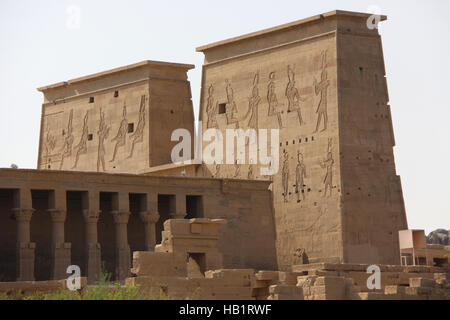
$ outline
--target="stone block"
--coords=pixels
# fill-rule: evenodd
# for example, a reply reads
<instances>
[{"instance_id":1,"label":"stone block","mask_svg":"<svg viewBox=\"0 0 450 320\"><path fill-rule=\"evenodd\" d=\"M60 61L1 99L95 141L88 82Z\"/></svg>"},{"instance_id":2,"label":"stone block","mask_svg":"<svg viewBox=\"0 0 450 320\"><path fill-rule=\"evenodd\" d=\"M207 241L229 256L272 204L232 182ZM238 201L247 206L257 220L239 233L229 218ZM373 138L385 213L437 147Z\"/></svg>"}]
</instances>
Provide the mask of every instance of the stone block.
<instances>
[{"instance_id":1,"label":"stone block","mask_svg":"<svg viewBox=\"0 0 450 320\"><path fill-rule=\"evenodd\" d=\"M297 283L297 278L298 276L302 276L304 275L303 272L299 273L289 272L281 272L280 270L279 274L279 278L278 279L281 284L290 285L296 285Z\"/></svg>"},{"instance_id":2,"label":"stone block","mask_svg":"<svg viewBox=\"0 0 450 320\"><path fill-rule=\"evenodd\" d=\"M385 286L384 293L387 295L392 295L405 294L406 292L406 287L404 286L395 285L391 285L389 286Z\"/></svg>"},{"instance_id":3,"label":"stone block","mask_svg":"<svg viewBox=\"0 0 450 320\"><path fill-rule=\"evenodd\" d=\"M426 295L431 293L433 289L434 288L428 287L406 287L405 290L405 294L410 295Z\"/></svg>"},{"instance_id":4,"label":"stone block","mask_svg":"<svg viewBox=\"0 0 450 320\"><path fill-rule=\"evenodd\" d=\"M259 280L271 280L275 281L279 279L279 276L278 271L258 271L255 275L256 279Z\"/></svg>"},{"instance_id":5,"label":"stone block","mask_svg":"<svg viewBox=\"0 0 450 320\"><path fill-rule=\"evenodd\" d=\"M431 279L421 278L411 278L410 277L409 282L410 287L416 288L417 287L421 287L434 288L436 284L435 280Z\"/></svg>"},{"instance_id":6,"label":"stone block","mask_svg":"<svg viewBox=\"0 0 450 320\"><path fill-rule=\"evenodd\" d=\"M344 278L338 277L328 276L324 276L326 277L317 277L317 278L314 285L317 286L334 286L345 287L346 283Z\"/></svg>"}]
</instances>

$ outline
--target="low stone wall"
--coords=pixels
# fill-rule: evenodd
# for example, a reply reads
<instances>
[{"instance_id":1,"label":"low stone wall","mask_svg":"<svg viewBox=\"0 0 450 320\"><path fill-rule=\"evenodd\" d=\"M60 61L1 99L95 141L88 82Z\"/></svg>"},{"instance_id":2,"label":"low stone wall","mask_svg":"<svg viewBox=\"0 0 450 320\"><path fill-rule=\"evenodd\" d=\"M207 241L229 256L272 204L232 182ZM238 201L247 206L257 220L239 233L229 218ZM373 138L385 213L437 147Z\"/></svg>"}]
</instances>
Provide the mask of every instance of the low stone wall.
<instances>
[{"instance_id":1,"label":"low stone wall","mask_svg":"<svg viewBox=\"0 0 450 320\"><path fill-rule=\"evenodd\" d=\"M225 300L229 299L242 300L371 300L375 299L402 300L449 299L450 291L446 285L450 283L450 269L420 266L392 266L380 265L381 273L381 289L367 289L367 279L371 274L367 273L367 265L329 264L324 263L293 266L293 272L272 271L247 269L223 269L205 272L205 278L189 278L184 275L180 276L175 273L171 276L152 275L152 270L146 266L145 259L139 259L139 255L135 255L135 263L140 266L141 273L136 277L127 279L126 283L130 285L141 285L152 289L176 299Z\"/></svg>"},{"instance_id":2,"label":"low stone wall","mask_svg":"<svg viewBox=\"0 0 450 320\"><path fill-rule=\"evenodd\" d=\"M51 293L66 289L67 289L67 284L66 280L52 280L48 281L34 281L12 282L0 282L0 295L13 295L20 294L24 296L31 295L37 293ZM83 277L81 280L81 289L85 288L87 285L87 278Z\"/></svg>"}]
</instances>

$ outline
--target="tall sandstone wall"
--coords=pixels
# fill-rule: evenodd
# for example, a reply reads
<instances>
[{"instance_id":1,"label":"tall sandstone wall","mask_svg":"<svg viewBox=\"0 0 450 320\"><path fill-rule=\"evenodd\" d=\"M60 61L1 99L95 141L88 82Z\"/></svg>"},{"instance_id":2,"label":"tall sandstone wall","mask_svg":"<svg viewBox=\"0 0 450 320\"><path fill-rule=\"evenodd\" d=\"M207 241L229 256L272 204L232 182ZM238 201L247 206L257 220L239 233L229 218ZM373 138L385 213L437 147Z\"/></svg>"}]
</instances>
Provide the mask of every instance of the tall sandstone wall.
<instances>
[{"instance_id":1,"label":"tall sandstone wall","mask_svg":"<svg viewBox=\"0 0 450 320\"><path fill-rule=\"evenodd\" d=\"M392 148L394 143L387 93L381 40L377 30L369 30L365 24L369 15L337 11L197 48L205 54L199 119L203 122L203 132L216 127L225 134L225 129L279 129L279 172L273 176L260 176L260 164L234 165L230 164L206 165L205 174L220 178L269 179L273 181L273 208L275 217L277 257L280 270L290 269L290 265L308 262L322 262L399 263L397 230L407 228L400 181L396 174Z\"/></svg>"},{"instance_id":2,"label":"tall sandstone wall","mask_svg":"<svg viewBox=\"0 0 450 320\"><path fill-rule=\"evenodd\" d=\"M195 66L153 61L146 61L40 88L38 90L45 94L42 109L40 143L38 159L38 169L142 174L148 171L150 167L171 163L171 150L176 143L171 141L171 134L175 129L184 128L194 133L194 119L190 86L187 76L187 71Z\"/></svg>"}]
</instances>

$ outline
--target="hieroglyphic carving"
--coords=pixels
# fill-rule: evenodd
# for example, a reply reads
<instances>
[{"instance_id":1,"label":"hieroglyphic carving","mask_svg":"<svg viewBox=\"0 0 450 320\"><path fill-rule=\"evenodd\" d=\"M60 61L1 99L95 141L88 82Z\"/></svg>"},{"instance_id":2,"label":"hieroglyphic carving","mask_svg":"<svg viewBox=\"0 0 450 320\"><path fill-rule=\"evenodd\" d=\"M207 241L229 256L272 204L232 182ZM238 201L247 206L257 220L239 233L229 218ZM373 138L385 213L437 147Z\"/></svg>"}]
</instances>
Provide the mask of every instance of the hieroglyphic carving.
<instances>
[{"instance_id":1,"label":"hieroglyphic carving","mask_svg":"<svg viewBox=\"0 0 450 320\"><path fill-rule=\"evenodd\" d=\"M322 65L321 80L318 84L316 78L314 78L314 85L315 94L318 95L320 94L320 98L316 112L317 114L317 121L316 128L314 132L318 132L318 131L322 117L324 126L321 131L326 131L328 123L327 104L328 87L330 86L330 82L327 77L326 64L326 51L323 51L321 55L322 55Z\"/></svg>"},{"instance_id":2,"label":"hieroglyphic carving","mask_svg":"<svg viewBox=\"0 0 450 320\"><path fill-rule=\"evenodd\" d=\"M217 123L216 116L218 112L218 104L217 100L215 103L214 98L214 88L212 84L211 84L208 90L208 94L206 110L208 119L207 120L207 129L217 127Z\"/></svg>"},{"instance_id":3,"label":"hieroglyphic carving","mask_svg":"<svg viewBox=\"0 0 450 320\"><path fill-rule=\"evenodd\" d=\"M285 94L288 100L288 109L287 111L288 113L292 111L297 111L298 115L299 121L300 126L304 124L304 122L301 113L300 102L304 102L306 99L302 98L299 93L298 89L296 87L295 78L295 74L293 70L292 70L290 66L288 66L288 77L289 81L286 90Z\"/></svg>"},{"instance_id":4,"label":"hieroglyphic carving","mask_svg":"<svg viewBox=\"0 0 450 320\"><path fill-rule=\"evenodd\" d=\"M305 200L305 195L304 188L305 184L304 183L304 179L307 178L306 170L306 166L304 165L303 158L303 154L298 151L297 156L296 176L295 191L297 194L297 202L300 202L300 193L302 196L303 200Z\"/></svg>"},{"instance_id":5,"label":"hieroglyphic carving","mask_svg":"<svg viewBox=\"0 0 450 320\"><path fill-rule=\"evenodd\" d=\"M116 142L114 150L113 157L110 161L110 162L114 162L119 148L125 146L126 142L127 127L128 125L127 114L126 105L124 105L123 110L123 116L117 133L115 137L110 141L115 142Z\"/></svg>"},{"instance_id":6,"label":"hieroglyphic carving","mask_svg":"<svg viewBox=\"0 0 450 320\"><path fill-rule=\"evenodd\" d=\"M286 150L284 150L284 157L282 171L282 178L283 194L284 202L288 202L289 182L289 156Z\"/></svg>"},{"instance_id":7,"label":"hieroglyphic carving","mask_svg":"<svg viewBox=\"0 0 450 320\"><path fill-rule=\"evenodd\" d=\"M73 166L72 169L76 168L78 163L79 157L79 156L87 153L88 130L88 110L85 115L83 124L82 133L79 144L74 148L77 149L76 158Z\"/></svg>"},{"instance_id":8,"label":"hieroglyphic carving","mask_svg":"<svg viewBox=\"0 0 450 320\"><path fill-rule=\"evenodd\" d=\"M128 158L131 158L133 155L135 144L143 142L145 123L146 97L144 94L141 98L139 116L139 120L137 126L136 131L131 135L132 143L130 154Z\"/></svg>"},{"instance_id":9,"label":"hieroglyphic carving","mask_svg":"<svg viewBox=\"0 0 450 320\"><path fill-rule=\"evenodd\" d=\"M74 139L73 132L73 128L72 124L73 118L73 108L70 112L69 117L67 128L67 132L62 131L64 136L65 134L63 147L61 150L62 154L61 156L61 160L59 169L61 170L63 166L64 160L66 157L70 157L72 154L72 147Z\"/></svg>"},{"instance_id":10,"label":"hieroglyphic carving","mask_svg":"<svg viewBox=\"0 0 450 320\"><path fill-rule=\"evenodd\" d=\"M326 197L328 188L329 190L329 196L331 196L333 185L332 185L334 158L333 160L332 149L332 140L330 137L328 140L328 145L327 158L323 161L320 164L321 167L325 169L326 167L326 174L323 181L324 185L324 197Z\"/></svg>"},{"instance_id":11,"label":"hieroglyphic carving","mask_svg":"<svg viewBox=\"0 0 450 320\"><path fill-rule=\"evenodd\" d=\"M268 112L268 116L272 116L275 115L277 116L278 124L280 129L283 127L282 122L281 115L279 111L277 110L278 108L278 100L276 95L275 76L275 72L271 72L269 76L268 90L267 94L267 98L269 106Z\"/></svg>"},{"instance_id":12,"label":"hieroglyphic carving","mask_svg":"<svg viewBox=\"0 0 450 320\"><path fill-rule=\"evenodd\" d=\"M238 119L236 114L238 113L237 107L235 102L234 99L234 92L230 82L227 78L226 80L226 89L227 99L226 110L227 124L229 124L238 123Z\"/></svg>"},{"instance_id":13,"label":"hieroglyphic carving","mask_svg":"<svg viewBox=\"0 0 450 320\"><path fill-rule=\"evenodd\" d=\"M100 110L100 120L98 132L99 141L98 146L98 155L97 168L97 172L101 171L100 170L100 165L102 166L102 170L105 171L105 162L104 158L105 154L104 140L108 138L110 127L106 125L104 114L101 108Z\"/></svg>"},{"instance_id":14,"label":"hieroglyphic carving","mask_svg":"<svg viewBox=\"0 0 450 320\"><path fill-rule=\"evenodd\" d=\"M246 118L250 117L249 121L248 122L248 127L250 128L257 129L258 127L258 106L261 100L259 96L258 83L259 85L259 73L257 73L254 78L253 82L252 95L249 99L249 106L248 111L245 117Z\"/></svg>"}]
</instances>

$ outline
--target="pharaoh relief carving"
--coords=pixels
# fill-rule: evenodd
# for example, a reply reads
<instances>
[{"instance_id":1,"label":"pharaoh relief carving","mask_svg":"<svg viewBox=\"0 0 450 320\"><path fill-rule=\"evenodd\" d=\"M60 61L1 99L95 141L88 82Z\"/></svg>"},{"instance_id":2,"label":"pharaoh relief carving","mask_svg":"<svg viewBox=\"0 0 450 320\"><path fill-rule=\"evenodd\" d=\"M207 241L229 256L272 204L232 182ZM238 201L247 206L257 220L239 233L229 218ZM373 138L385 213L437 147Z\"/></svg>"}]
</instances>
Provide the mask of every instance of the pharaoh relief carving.
<instances>
[{"instance_id":1,"label":"pharaoh relief carving","mask_svg":"<svg viewBox=\"0 0 450 320\"><path fill-rule=\"evenodd\" d=\"M254 161L250 160L250 164L249 165L247 178L250 180L253 180L255 178L254 175L253 168L254 164L253 166L253 162Z\"/></svg>"},{"instance_id":2,"label":"pharaoh relief carving","mask_svg":"<svg viewBox=\"0 0 450 320\"><path fill-rule=\"evenodd\" d=\"M212 84L211 84L208 90L208 94L206 110L207 116L208 117L207 122L207 128L213 128L217 127L217 123L216 116L218 113L218 104L217 100L215 103L214 98L214 88Z\"/></svg>"},{"instance_id":3,"label":"pharaoh relief carving","mask_svg":"<svg viewBox=\"0 0 450 320\"><path fill-rule=\"evenodd\" d=\"M304 189L305 185L304 183L304 179L307 178L306 170L306 166L304 164L303 158L303 154L299 151L298 150L297 157L296 176L295 191L297 195L297 202L300 202L300 195L304 201L305 199L305 194Z\"/></svg>"},{"instance_id":4,"label":"pharaoh relief carving","mask_svg":"<svg viewBox=\"0 0 450 320\"><path fill-rule=\"evenodd\" d=\"M112 142L116 142L114 149L113 156L113 157L110 161L110 162L114 162L116 158L117 152L119 148L125 146L126 142L126 137L128 124L127 115L126 105L124 105L123 109L123 113L122 120L119 127L118 131L116 135L111 141Z\"/></svg>"},{"instance_id":5,"label":"pharaoh relief carving","mask_svg":"<svg viewBox=\"0 0 450 320\"><path fill-rule=\"evenodd\" d=\"M55 149L56 143L56 139L50 132L49 125L47 124L46 134L45 139L44 145L45 151L45 161L49 163L49 156L54 149Z\"/></svg>"},{"instance_id":6,"label":"pharaoh relief carving","mask_svg":"<svg viewBox=\"0 0 450 320\"><path fill-rule=\"evenodd\" d=\"M72 148L74 140L73 131L72 120L73 122L73 108L70 112L68 122L67 128L67 132L63 131L64 141L63 147L61 150L62 155L61 156L61 160L59 169L61 170L63 166L64 160L65 158L70 157L71 157L72 153Z\"/></svg>"},{"instance_id":7,"label":"pharaoh relief carving","mask_svg":"<svg viewBox=\"0 0 450 320\"><path fill-rule=\"evenodd\" d=\"M324 198L325 196L326 198L327 194L328 189L329 191L328 197L329 195L330 197L332 193L333 183L333 169L334 161L332 153L332 140L330 137L328 140L328 146L327 155L326 159L321 162L320 165L323 169L326 169L326 173L323 181L324 185Z\"/></svg>"},{"instance_id":8,"label":"pharaoh relief carving","mask_svg":"<svg viewBox=\"0 0 450 320\"><path fill-rule=\"evenodd\" d=\"M84 119L82 131L82 135L79 144L74 148L77 150L76 157L74 164L72 168L72 169L76 168L79 160L80 155L83 155L87 153L88 130L88 112L86 112Z\"/></svg>"},{"instance_id":9,"label":"pharaoh relief carving","mask_svg":"<svg viewBox=\"0 0 450 320\"><path fill-rule=\"evenodd\" d=\"M289 156L287 151L285 149L284 152L283 156L284 156L282 171L282 180L283 194L284 202L288 202L289 190Z\"/></svg>"},{"instance_id":10,"label":"pharaoh relief carving","mask_svg":"<svg viewBox=\"0 0 450 320\"><path fill-rule=\"evenodd\" d=\"M300 103L306 101L306 99L302 98L299 93L298 89L296 87L295 77L295 73L294 72L290 66L288 66L288 77L289 81L286 90L285 94L288 100L288 108L287 112L297 111L300 126L302 126L304 123L301 112Z\"/></svg>"},{"instance_id":11,"label":"pharaoh relief carving","mask_svg":"<svg viewBox=\"0 0 450 320\"><path fill-rule=\"evenodd\" d=\"M272 116L276 115L277 117L279 128L283 128L282 122L281 115L279 111L278 110L278 101L276 93L275 76L276 76L275 72L271 72L269 75L269 79L267 95L267 99L269 106L268 112L268 116Z\"/></svg>"},{"instance_id":12,"label":"pharaoh relief carving","mask_svg":"<svg viewBox=\"0 0 450 320\"><path fill-rule=\"evenodd\" d=\"M98 146L98 155L97 168L97 172L101 171L100 170L100 166L101 166L103 171L105 171L105 160L104 158L105 154L105 150L104 141L108 138L110 129L110 127L106 125L105 118L103 111L100 108L100 120L98 132L99 141Z\"/></svg>"},{"instance_id":13,"label":"pharaoh relief carving","mask_svg":"<svg viewBox=\"0 0 450 320\"><path fill-rule=\"evenodd\" d=\"M316 95L320 95L320 99L316 111L317 115L317 119L316 128L314 132L318 132L322 119L323 119L323 129L320 131L326 131L328 123L327 104L328 87L330 86L330 82L328 79L326 68L326 51L323 51L321 55L322 55L321 64L322 71L321 72L321 80L318 84L316 78L314 78L314 84L313 84Z\"/></svg>"},{"instance_id":14,"label":"pharaoh relief carving","mask_svg":"<svg viewBox=\"0 0 450 320\"><path fill-rule=\"evenodd\" d=\"M233 89L229 80L227 78L226 83L226 89L227 99L226 110L227 124L231 124L236 123L238 126L238 122L237 113L238 113L237 106L234 100L234 93Z\"/></svg>"},{"instance_id":15,"label":"pharaoh relief carving","mask_svg":"<svg viewBox=\"0 0 450 320\"><path fill-rule=\"evenodd\" d=\"M132 135L131 137L132 141L132 144L130 154L128 158L132 158L135 146L135 144L144 142L143 141L145 124L146 102L146 97L144 94L141 98L139 116L139 118L136 130Z\"/></svg>"},{"instance_id":16,"label":"pharaoh relief carving","mask_svg":"<svg viewBox=\"0 0 450 320\"><path fill-rule=\"evenodd\" d=\"M235 171L233 177L234 178L238 179L240 176L240 167L241 167L237 162L237 161L236 159L234 166Z\"/></svg>"},{"instance_id":17,"label":"pharaoh relief carving","mask_svg":"<svg viewBox=\"0 0 450 320\"><path fill-rule=\"evenodd\" d=\"M215 172L214 177L217 178L220 176L220 165L218 164L216 164L215 168Z\"/></svg>"},{"instance_id":18,"label":"pharaoh relief carving","mask_svg":"<svg viewBox=\"0 0 450 320\"><path fill-rule=\"evenodd\" d=\"M258 127L258 106L261 100L259 93L258 87L259 81L259 73L256 73L253 82L252 95L249 99L249 106L248 111L245 117L246 119L249 118L248 125L249 128L257 129Z\"/></svg>"}]
</instances>

